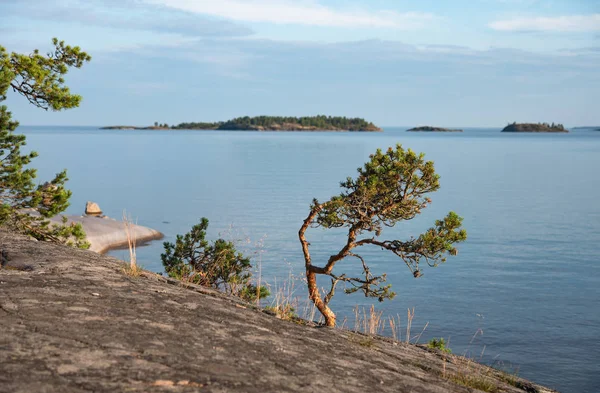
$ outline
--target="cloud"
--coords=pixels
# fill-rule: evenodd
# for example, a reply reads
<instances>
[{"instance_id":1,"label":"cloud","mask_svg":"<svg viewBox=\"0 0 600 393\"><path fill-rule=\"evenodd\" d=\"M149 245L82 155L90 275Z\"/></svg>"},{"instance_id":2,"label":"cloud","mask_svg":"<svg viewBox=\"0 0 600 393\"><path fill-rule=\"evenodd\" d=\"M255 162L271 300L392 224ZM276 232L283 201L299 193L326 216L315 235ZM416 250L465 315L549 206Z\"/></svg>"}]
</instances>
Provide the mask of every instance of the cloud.
<instances>
[{"instance_id":1,"label":"cloud","mask_svg":"<svg viewBox=\"0 0 600 393\"><path fill-rule=\"evenodd\" d=\"M489 24L492 29L501 31L560 32L575 32L600 31L600 14L592 14L590 15L578 15L551 17L516 18L504 20L495 21Z\"/></svg>"},{"instance_id":2,"label":"cloud","mask_svg":"<svg viewBox=\"0 0 600 393\"><path fill-rule=\"evenodd\" d=\"M596 58L596 59L591 66L595 66L597 64L597 60L600 56L600 47L582 47L580 48L565 48L558 51L559 54L566 56L574 56L578 57L585 56L588 58Z\"/></svg>"},{"instance_id":3,"label":"cloud","mask_svg":"<svg viewBox=\"0 0 600 393\"><path fill-rule=\"evenodd\" d=\"M491 75L500 78L536 78L541 74L570 72L575 69L587 72L590 68L592 56L586 53L577 58L558 54L544 54L506 48L490 48L486 50L471 49L467 47L434 45L428 46L416 46L396 41L374 40L334 43L302 42L285 42L261 39L231 39L223 40L214 38L196 41L176 47L159 49L147 48L126 54L135 54L147 58L149 63L156 61L174 61L184 67L196 67L194 72L235 79L244 79L246 83L266 86L282 81L288 84L321 83L329 86L336 83L343 85L349 80L361 80L383 85L389 81L405 81L412 84L419 82L425 85L447 78L472 74Z\"/></svg>"},{"instance_id":4,"label":"cloud","mask_svg":"<svg viewBox=\"0 0 600 393\"><path fill-rule=\"evenodd\" d=\"M265 22L279 24L290 24L337 27L376 27L402 29L409 30L423 27L436 18L433 14L417 12L400 13L393 11L367 11L363 9L342 10L331 8L309 0L225 0L142 0L147 3L197 13L215 16L238 21L253 22Z\"/></svg>"},{"instance_id":5,"label":"cloud","mask_svg":"<svg viewBox=\"0 0 600 393\"><path fill-rule=\"evenodd\" d=\"M177 9L168 9L130 0L92 0L88 1L76 0L63 0L62 2L50 4L44 0L31 0L30 7L26 8L19 6L18 2L9 0L6 10L9 16L29 18L51 22L63 22L83 24L87 26L93 26L132 30L179 34L200 37L239 37L253 34L252 29L233 22L220 20Z\"/></svg>"}]
</instances>

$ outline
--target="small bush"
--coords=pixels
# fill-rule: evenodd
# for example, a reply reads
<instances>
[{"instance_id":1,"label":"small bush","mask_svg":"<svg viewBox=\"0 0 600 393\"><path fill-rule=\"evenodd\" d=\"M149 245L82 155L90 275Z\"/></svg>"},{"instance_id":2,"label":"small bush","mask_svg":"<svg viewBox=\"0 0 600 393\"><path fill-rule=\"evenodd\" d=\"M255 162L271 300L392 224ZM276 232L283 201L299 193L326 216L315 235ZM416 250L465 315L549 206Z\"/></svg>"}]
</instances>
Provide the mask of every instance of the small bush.
<instances>
[{"instance_id":1,"label":"small bush","mask_svg":"<svg viewBox=\"0 0 600 393\"><path fill-rule=\"evenodd\" d=\"M436 349L446 353L452 353L451 349L446 346L446 341L442 338L436 339L438 338L434 338L429 341L428 346L430 348Z\"/></svg>"},{"instance_id":2,"label":"small bush","mask_svg":"<svg viewBox=\"0 0 600 393\"><path fill-rule=\"evenodd\" d=\"M254 302L258 299L262 299L270 296L270 292L266 286L262 286L258 287L253 284L248 284L242 288L239 293L238 296L245 300L249 302Z\"/></svg>"},{"instance_id":3,"label":"small bush","mask_svg":"<svg viewBox=\"0 0 600 393\"><path fill-rule=\"evenodd\" d=\"M263 286L259 288L251 283L252 276L251 271L252 267L249 259L235 249L235 245L231 242L221 239L211 242L205 239L209 222L207 218L202 218L200 223L192 227L191 231L184 235L177 235L175 243L164 242L165 251L161 256L162 262L168 275L177 279L217 289L232 295L238 296L250 301L269 296L269 290Z\"/></svg>"},{"instance_id":4,"label":"small bush","mask_svg":"<svg viewBox=\"0 0 600 393\"><path fill-rule=\"evenodd\" d=\"M288 320L286 321L293 320L299 318L294 307L293 307L288 303L284 304L277 304L265 307L265 309L274 313L279 318L283 320Z\"/></svg>"}]
</instances>

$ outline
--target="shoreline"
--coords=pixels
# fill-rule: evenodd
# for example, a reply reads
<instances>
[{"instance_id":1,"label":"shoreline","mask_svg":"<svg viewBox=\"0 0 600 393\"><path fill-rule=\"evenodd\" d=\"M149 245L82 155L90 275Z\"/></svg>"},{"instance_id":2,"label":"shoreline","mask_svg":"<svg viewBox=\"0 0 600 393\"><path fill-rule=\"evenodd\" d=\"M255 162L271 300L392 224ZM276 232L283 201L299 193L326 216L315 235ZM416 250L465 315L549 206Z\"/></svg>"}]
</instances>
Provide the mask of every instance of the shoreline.
<instances>
[{"instance_id":1,"label":"shoreline","mask_svg":"<svg viewBox=\"0 0 600 393\"><path fill-rule=\"evenodd\" d=\"M85 231L87 240L90 244L89 250L100 254L104 254L112 250L127 249L129 243L123 221L119 221L115 219L105 216L81 215L63 215L68 219L68 223L80 223ZM164 234L156 230L139 225L131 224L132 237L137 248L153 241L163 239ZM62 215L50 218L50 222L61 223Z\"/></svg>"}]
</instances>

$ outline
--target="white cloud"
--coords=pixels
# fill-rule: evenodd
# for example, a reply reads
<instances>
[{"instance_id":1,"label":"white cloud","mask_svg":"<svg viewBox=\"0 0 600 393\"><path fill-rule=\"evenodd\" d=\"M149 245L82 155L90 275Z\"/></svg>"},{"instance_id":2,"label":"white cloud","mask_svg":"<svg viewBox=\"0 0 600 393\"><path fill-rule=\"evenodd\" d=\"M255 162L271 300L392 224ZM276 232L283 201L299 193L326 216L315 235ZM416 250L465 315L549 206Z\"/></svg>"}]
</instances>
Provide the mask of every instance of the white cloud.
<instances>
[{"instance_id":1,"label":"white cloud","mask_svg":"<svg viewBox=\"0 0 600 393\"><path fill-rule=\"evenodd\" d=\"M336 9L322 5L313 0L174 0L142 0L148 3L186 11L221 17L238 21L253 22L264 22L280 24L291 24L338 27L355 27L360 26L367 27L383 27L410 30L424 27L436 17L432 14L416 12L399 13L394 11L367 11L363 9L344 10Z\"/></svg>"},{"instance_id":2,"label":"white cloud","mask_svg":"<svg viewBox=\"0 0 600 393\"><path fill-rule=\"evenodd\" d=\"M600 14L592 14L590 15L575 15L569 16L545 17L517 18L492 22L489 26L493 29L503 31L531 31L554 32L573 32L596 31L600 31Z\"/></svg>"}]
</instances>

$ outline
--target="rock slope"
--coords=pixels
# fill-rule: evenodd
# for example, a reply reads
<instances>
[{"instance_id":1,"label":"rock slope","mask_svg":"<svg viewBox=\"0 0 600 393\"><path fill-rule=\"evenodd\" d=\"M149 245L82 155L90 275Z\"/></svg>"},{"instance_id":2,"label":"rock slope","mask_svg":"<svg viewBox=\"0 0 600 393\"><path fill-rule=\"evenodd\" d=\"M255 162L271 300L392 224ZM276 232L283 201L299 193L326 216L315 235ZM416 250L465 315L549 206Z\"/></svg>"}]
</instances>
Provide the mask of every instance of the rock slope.
<instances>
[{"instance_id":1,"label":"rock slope","mask_svg":"<svg viewBox=\"0 0 600 393\"><path fill-rule=\"evenodd\" d=\"M0 231L0 392L225 392L412 392L416 393L473 392L477 390L457 384L449 377L473 372L473 363L468 368L460 358L412 345L396 344L384 339L370 339L353 332L305 326L280 320L237 300L205 288L190 286L149 273L134 278L124 274L122 263L113 258L42 242ZM548 390L521 380L507 378L498 372L486 368L486 376L498 392L548 392Z\"/></svg>"}]
</instances>

